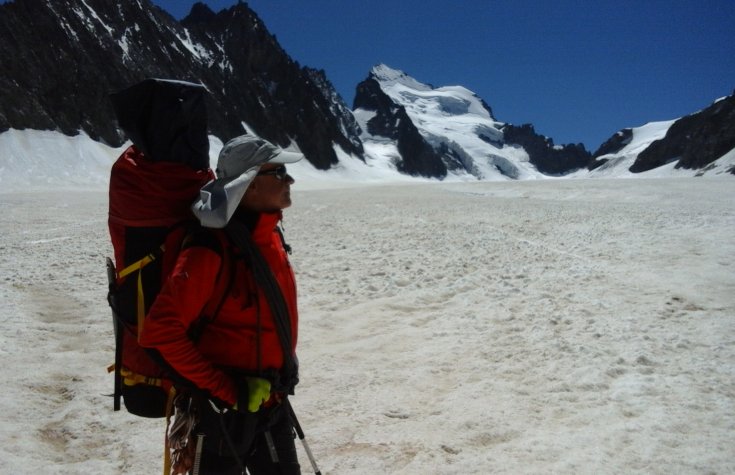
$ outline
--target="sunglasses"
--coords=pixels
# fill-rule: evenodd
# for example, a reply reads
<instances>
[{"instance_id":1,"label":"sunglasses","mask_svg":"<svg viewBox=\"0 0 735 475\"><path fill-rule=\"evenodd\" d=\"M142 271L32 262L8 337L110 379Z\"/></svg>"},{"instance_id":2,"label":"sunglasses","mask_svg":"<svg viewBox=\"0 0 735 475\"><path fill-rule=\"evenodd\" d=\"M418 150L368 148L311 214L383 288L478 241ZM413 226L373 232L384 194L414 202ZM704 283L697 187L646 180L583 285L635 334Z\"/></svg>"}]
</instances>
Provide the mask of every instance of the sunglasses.
<instances>
[{"instance_id":1,"label":"sunglasses","mask_svg":"<svg viewBox=\"0 0 735 475\"><path fill-rule=\"evenodd\" d=\"M257 172L257 176L271 175L275 176L279 180L283 181L289 176L285 165L282 165L274 169L263 171Z\"/></svg>"}]
</instances>

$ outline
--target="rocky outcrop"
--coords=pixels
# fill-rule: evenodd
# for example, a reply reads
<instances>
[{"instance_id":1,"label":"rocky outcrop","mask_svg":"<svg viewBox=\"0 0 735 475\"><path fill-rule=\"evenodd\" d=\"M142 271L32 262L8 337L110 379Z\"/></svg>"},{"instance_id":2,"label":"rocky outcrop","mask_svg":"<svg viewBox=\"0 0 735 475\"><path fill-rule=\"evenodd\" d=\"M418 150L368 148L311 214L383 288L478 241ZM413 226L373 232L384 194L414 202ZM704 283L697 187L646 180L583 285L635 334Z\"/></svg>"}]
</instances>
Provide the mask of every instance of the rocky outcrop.
<instances>
[{"instance_id":1,"label":"rocky outcrop","mask_svg":"<svg viewBox=\"0 0 735 475\"><path fill-rule=\"evenodd\" d=\"M629 127L618 132L602 144L593 155L594 158L604 155L617 153L630 143L633 137L633 131Z\"/></svg>"},{"instance_id":2,"label":"rocky outcrop","mask_svg":"<svg viewBox=\"0 0 735 475\"><path fill-rule=\"evenodd\" d=\"M633 135L632 129L627 128L618 132L601 145L593 155L592 158L588 164L588 169L593 170L607 163L608 159L599 159L602 155L614 154L620 151L631 142Z\"/></svg>"},{"instance_id":3,"label":"rocky outcrop","mask_svg":"<svg viewBox=\"0 0 735 475\"><path fill-rule=\"evenodd\" d=\"M663 139L654 142L641 153L629 170L636 173L650 170L671 162L679 160L674 168L697 169L703 168L735 148L735 91L732 95L718 101L707 108L694 114L679 119L671 125Z\"/></svg>"},{"instance_id":4,"label":"rocky outcrop","mask_svg":"<svg viewBox=\"0 0 735 475\"><path fill-rule=\"evenodd\" d=\"M542 173L553 175L562 175L587 166L591 159L591 155L582 144L569 144L561 146L554 145L553 140L537 133L531 124L525 124L518 126L507 124L503 129L504 139L507 144L515 144L524 148L528 154L531 163Z\"/></svg>"}]
</instances>

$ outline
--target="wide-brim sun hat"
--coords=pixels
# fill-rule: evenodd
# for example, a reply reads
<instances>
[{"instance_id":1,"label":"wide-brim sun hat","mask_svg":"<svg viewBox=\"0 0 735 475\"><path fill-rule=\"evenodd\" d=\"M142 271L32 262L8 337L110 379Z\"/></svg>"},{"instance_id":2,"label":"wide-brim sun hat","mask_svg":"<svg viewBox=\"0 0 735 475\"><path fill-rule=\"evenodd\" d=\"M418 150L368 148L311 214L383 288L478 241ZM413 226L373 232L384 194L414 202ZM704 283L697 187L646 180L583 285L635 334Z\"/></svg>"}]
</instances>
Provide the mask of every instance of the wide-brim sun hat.
<instances>
[{"instance_id":1,"label":"wide-brim sun hat","mask_svg":"<svg viewBox=\"0 0 735 475\"><path fill-rule=\"evenodd\" d=\"M267 163L284 164L294 163L305 157L301 153L282 149L261 138L249 134L245 134L228 141L219 153L216 174L217 178L209 182L201 189L199 198L192 206L192 210L203 226L213 228L221 228L225 227L234 213L251 182L256 176L262 165Z\"/></svg>"}]
</instances>

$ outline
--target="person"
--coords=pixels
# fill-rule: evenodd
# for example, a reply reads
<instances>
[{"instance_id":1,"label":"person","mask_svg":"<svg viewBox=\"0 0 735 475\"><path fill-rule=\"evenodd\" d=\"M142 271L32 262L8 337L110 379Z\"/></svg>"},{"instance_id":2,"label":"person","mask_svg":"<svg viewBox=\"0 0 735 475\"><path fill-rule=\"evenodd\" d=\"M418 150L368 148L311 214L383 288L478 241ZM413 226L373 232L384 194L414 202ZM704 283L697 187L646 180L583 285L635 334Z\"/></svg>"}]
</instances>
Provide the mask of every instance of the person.
<instances>
[{"instance_id":1,"label":"person","mask_svg":"<svg viewBox=\"0 0 735 475\"><path fill-rule=\"evenodd\" d=\"M296 284L279 226L283 210L291 205L290 188L294 181L285 166L302 158L301 154L285 151L260 138L245 134L229 141L219 153L216 179L204 186L192 208L201 225L187 234L172 271L146 317L139 341L172 373L177 384L176 413L167 434L174 454L173 466L184 473L196 465L199 474L260 474L300 474L288 396L298 381L296 350L298 326ZM215 316L201 316L202 311L217 292L223 274L229 274L226 290ZM275 284L269 287L263 280L266 273Z\"/></svg>"}]
</instances>

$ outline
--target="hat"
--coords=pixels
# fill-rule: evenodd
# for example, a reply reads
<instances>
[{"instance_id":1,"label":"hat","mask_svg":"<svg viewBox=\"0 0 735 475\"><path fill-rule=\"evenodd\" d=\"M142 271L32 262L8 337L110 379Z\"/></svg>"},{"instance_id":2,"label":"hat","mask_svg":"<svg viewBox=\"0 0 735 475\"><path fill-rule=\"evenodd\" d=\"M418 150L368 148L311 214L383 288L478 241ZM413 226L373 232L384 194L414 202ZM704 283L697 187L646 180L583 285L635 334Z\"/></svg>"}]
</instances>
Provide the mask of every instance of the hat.
<instances>
[{"instance_id":1,"label":"hat","mask_svg":"<svg viewBox=\"0 0 735 475\"><path fill-rule=\"evenodd\" d=\"M257 174L262 165L268 163L284 164L297 162L304 157L301 153L284 150L261 138L246 134L235 138L227 142L219 153L216 173L217 178L207 183L200 191L200 198L192 205L192 210L204 227L224 228L237 208L248 187Z\"/></svg>"}]
</instances>

